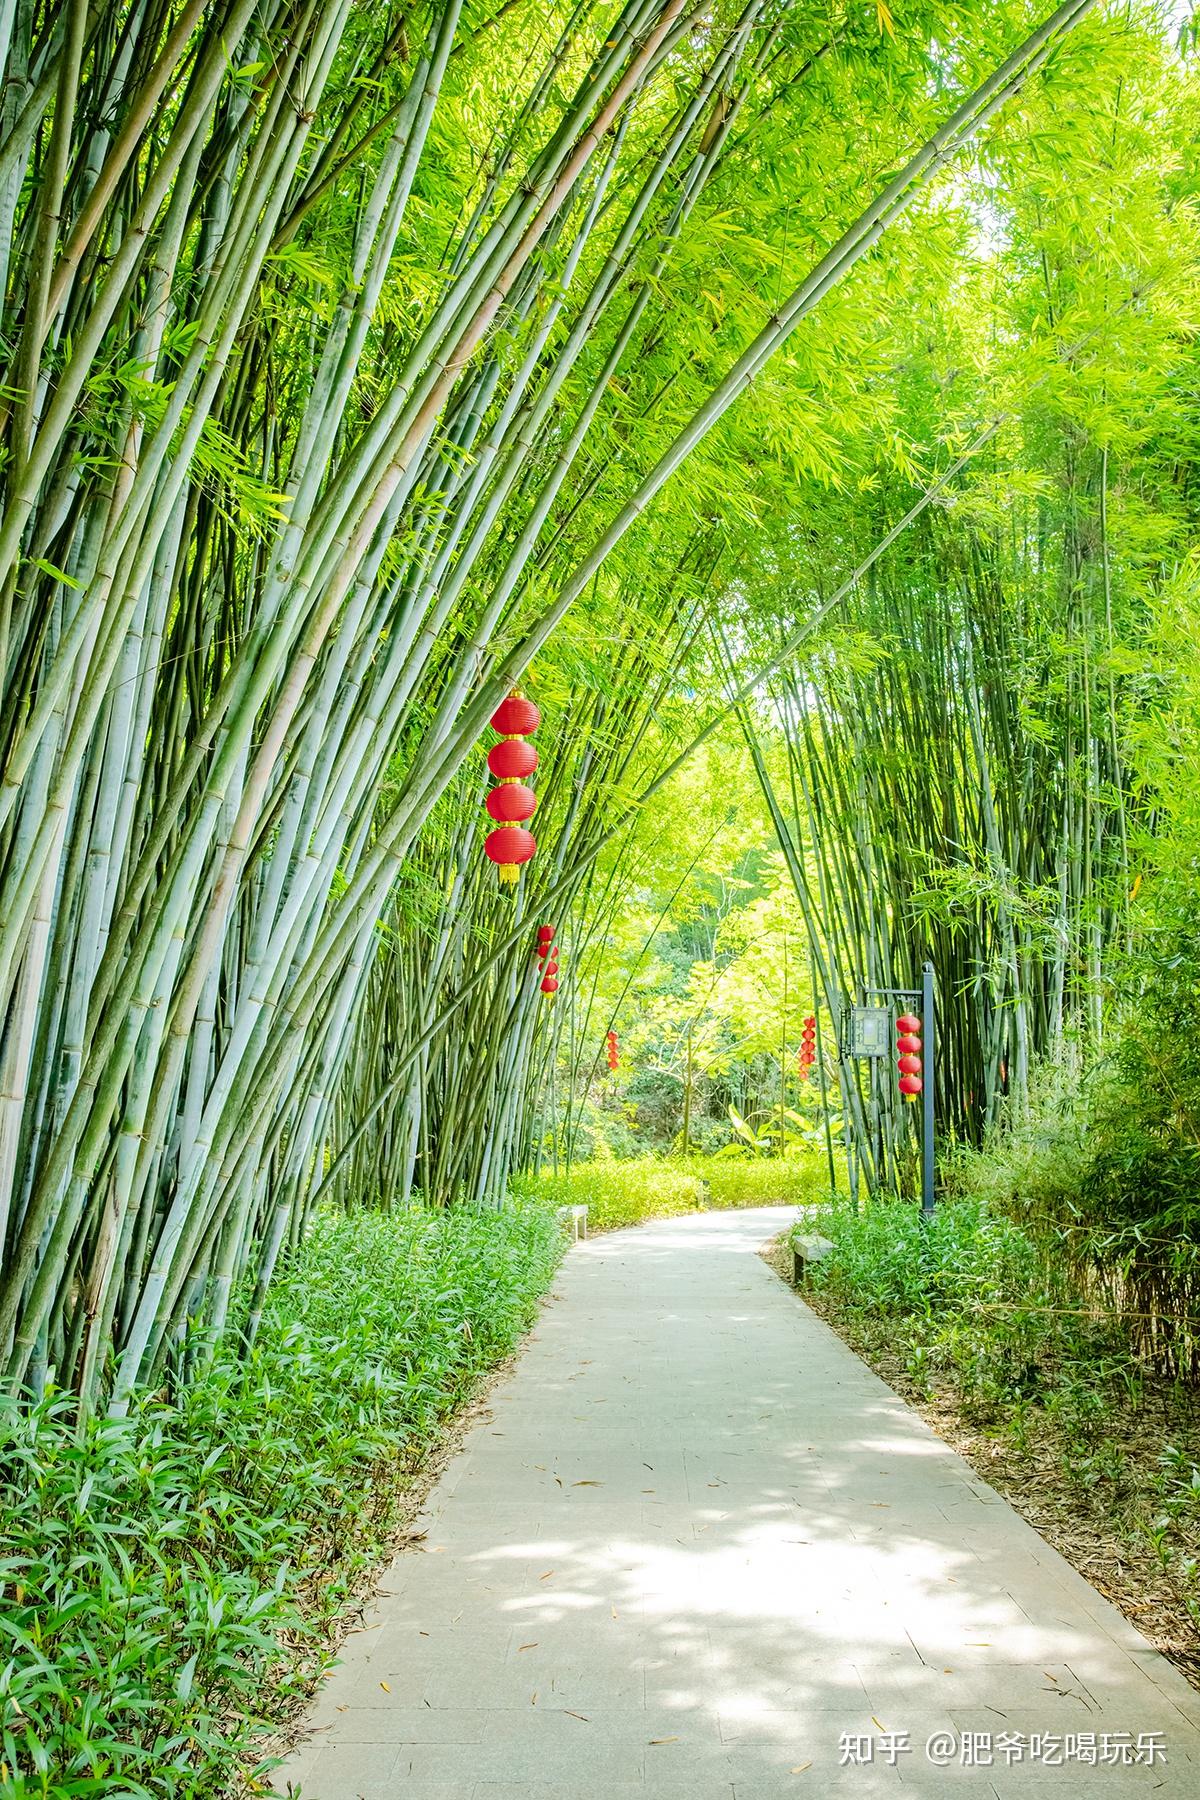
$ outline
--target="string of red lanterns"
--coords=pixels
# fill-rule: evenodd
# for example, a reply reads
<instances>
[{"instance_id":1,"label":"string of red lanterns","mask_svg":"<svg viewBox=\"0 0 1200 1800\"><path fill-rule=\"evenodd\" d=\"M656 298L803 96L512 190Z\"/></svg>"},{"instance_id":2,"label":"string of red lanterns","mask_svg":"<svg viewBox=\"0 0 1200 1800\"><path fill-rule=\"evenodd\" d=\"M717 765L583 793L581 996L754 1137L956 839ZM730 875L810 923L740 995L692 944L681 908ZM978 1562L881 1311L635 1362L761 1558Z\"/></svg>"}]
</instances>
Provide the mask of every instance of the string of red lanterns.
<instances>
[{"instance_id":1,"label":"string of red lanterns","mask_svg":"<svg viewBox=\"0 0 1200 1800\"><path fill-rule=\"evenodd\" d=\"M538 797L524 781L538 766L538 753L524 739L535 731L542 720L538 707L515 690L502 701L490 721L492 728L502 739L488 751L487 766L499 784L486 795L485 808L497 827L485 839L485 854L497 865L500 883L510 886L517 882L520 866L529 861L536 853L536 840L523 823L533 816Z\"/></svg>"},{"instance_id":2,"label":"string of red lanterns","mask_svg":"<svg viewBox=\"0 0 1200 1800\"><path fill-rule=\"evenodd\" d=\"M553 926L544 924L538 927L537 958L542 974L540 985L541 992L550 996L558 990L559 952L554 943L555 931Z\"/></svg>"},{"instance_id":3,"label":"string of red lanterns","mask_svg":"<svg viewBox=\"0 0 1200 1800\"><path fill-rule=\"evenodd\" d=\"M798 1066L801 1079L807 1081L816 1060L816 1016L807 1016L804 1022L801 1045L798 1057Z\"/></svg>"},{"instance_id":4,"label":"string of red lanterns","mask_svg":"<svg viewBox=\"0 0 1200 1800\"><path fill-rule=\"evenodd\" d=\"M923 1089L922 1070L922 1020L914 1014L904 1013L897 1018L896 1027L897 1066L900 1072L898 1084L899 1090L906 1102L914 1102Z\"/></svg>"},{"instance_id":5,"label":"string of red lanterns","mask_svg":"<svg viewBox=\"0 0 1200 1800\"><path fill-rule=\"evenodd\" d=\"M614 1030L609 1030L606 1035L607 1062L609 1070L615 1072L619 1066L617 1037Z\"/></svg>"}]
</instances>

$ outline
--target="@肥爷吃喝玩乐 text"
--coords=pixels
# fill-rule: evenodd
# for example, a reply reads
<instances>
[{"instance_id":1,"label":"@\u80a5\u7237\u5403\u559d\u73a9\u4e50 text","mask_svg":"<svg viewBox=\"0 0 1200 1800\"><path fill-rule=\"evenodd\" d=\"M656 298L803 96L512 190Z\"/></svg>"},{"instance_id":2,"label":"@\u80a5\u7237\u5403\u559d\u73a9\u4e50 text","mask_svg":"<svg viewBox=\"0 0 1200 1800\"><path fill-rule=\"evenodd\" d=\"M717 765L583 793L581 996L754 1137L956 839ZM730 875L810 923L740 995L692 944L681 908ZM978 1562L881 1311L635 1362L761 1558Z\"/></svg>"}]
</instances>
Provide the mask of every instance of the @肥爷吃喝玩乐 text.
<instances>
[{"instance_id":1,"label":"@\u80a5\u7237\u5403\u559d\u73a9\u4e50 text","mask_svg":"<svg viewBox=\"0 0 1200 1800\"><path fill-rule=\"evenodd\" d=\"M1165 1733L1081 1732L1066 1734L938 1730L914 1746L909 1731L884 1731L876 1734L842 1733L839 1742L839 1765L850 1766L880 1762L894 1766L903 1758L923 1753L926 1759L937 1766L1011 1766L1018 1763L1039 1763L1045 1766L1133 1767L1165 1764L1167 1756Z\"/></svg>"}]
</instances>

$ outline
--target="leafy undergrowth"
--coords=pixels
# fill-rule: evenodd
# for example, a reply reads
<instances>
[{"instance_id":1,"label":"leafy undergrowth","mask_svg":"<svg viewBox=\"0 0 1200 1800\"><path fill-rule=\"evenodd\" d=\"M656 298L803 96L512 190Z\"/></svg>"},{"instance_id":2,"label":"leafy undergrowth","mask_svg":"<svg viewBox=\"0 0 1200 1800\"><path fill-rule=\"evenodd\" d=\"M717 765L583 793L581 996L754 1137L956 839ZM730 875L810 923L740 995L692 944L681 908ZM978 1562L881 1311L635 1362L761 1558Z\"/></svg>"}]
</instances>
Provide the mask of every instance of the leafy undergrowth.
<instances>
[{"instance_id":1,"label":"leafy undergrowth","mask_svg":"<svg viewBox=\"0 0 1200 1800\"><path fill-rule=\"evenodd\" d=\"M1 1795L10 1798L220 1795L236 1770L260 1755L264 1731L293 1711L328 1653L333 1626L404 1511L406 1488L449 1414L520 1339L557 1267L562 1235L547 1210L524 1202L502 1212L369 1214L321 1221L294 1266L277 1281L249 1363L222 1354L176 1403L145 1395L127 1420L92 1419L80 1430L64 1397L48 1398L32 1415L8 1406L0 1417L0 1632Z\"/></svg>"},{"instance_id":2,"label":"leafy undergrowth","mask_svg":"<svg viewBox=\"0 0 1200 1800\"><path fill-rule=\"evenodd\" d=\"M1017 1225L975 1200L943 1203L926 1228L914 1206L884 1202L856 1212L846 1203L823 1211L820 1228L835 1244L831 1256L815 1268L805 1299L889 1382L1162 1650L1200 1686L1200 1411L1196 1389L1151 1375L1131 1352L1119 1322L1087 1301L1064 1266Z\"/></svg>"},{"instance_id":3,"label":"leafy undergrowth","mask_svg":"<svg viewBox=\"0 0 1200 1800\"><path fill-rule=\"evenodd\" d=\"M568 1170L521 1177L516 1185L519 1192L557 1206L587 1204L589 1233L631 1226L652 1218L678 1215L703 1208L820 1203L829 1196L828 1165L823 1155L814 1152L783 1158L717 1156L682 1158L647 1157L622 1161L606 1158L577 1163Z\"/></svg>"}]
</instances>

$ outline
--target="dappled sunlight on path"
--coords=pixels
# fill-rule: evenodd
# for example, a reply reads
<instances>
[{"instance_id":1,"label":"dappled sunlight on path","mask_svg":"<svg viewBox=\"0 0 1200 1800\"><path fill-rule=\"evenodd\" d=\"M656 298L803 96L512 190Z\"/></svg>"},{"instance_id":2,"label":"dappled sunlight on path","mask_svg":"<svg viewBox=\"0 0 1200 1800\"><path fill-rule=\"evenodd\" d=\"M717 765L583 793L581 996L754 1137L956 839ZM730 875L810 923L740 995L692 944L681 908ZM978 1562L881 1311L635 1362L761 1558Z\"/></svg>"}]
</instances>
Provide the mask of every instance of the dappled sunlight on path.
<instances>
[{"instance_id":1,"label":"dappled sunlight on path","mask_svg":"<svg viewBox=\"0 0 1200 1800\"><path fill-rule=\"evenodd\" d=\"M1106 1795L1200 1795L1200 1696L812 1314L787 1293L754 1250L793 1216L784 1208L679 1218L594 1240L572 1251L532 1343L430 1498L424 1544L392 1564L378 1600L311 1714L305 1747L275 1780L313 1800L571 1800L644 1795L649 1800L758 1800L759 1796L977 1793L988 1800L1100 1790ZM1167 1764L1091 1767L1078 1759L1153 1732L1166 1744ZM1007 1759L1049 1733L1037 1758ZM962 1764L964 1733L977 1753L991 1762ZM870 1763L845 1764L850 1736Z\"/></svg>"}]
</instances>

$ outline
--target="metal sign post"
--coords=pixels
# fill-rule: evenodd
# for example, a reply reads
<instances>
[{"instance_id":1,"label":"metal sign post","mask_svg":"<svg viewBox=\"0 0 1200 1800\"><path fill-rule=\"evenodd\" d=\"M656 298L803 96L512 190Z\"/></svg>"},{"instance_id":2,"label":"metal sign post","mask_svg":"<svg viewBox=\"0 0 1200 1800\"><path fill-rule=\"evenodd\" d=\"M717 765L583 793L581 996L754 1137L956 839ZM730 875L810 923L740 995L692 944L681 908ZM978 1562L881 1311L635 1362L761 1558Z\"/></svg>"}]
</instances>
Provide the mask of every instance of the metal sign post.
<instances>
[{"instance_id":1,"label":"metal sign post","mask_svg":"<svg viewBox=\"0 0 1200 1800\"><path fill-rule=\"evenodd\" d=\"M935 1208L935 1170L934 1075L936 1044L936 1026L934 1004L934 974L932 962L926 961L923 966L921 1001L923 1025L922 1037L924 1070L924 1081L922 1090L923 1130L922 1161L922 1214L928 1220Z\"/></svg>"},{"instance_id":2,"label":"metal sign post","mask_svg":"<svg viewBox=\"0 0 1200 1800\"><path fill-rule=\"evenodd\" d=\"M934 1062L936 1050L936 1027L933 964L925 961L922 971L921 989L871 989L864 992L863 1000L887 1000L888 1005L869 1004L851 1005L845 1009L846 1023L844 1050L850 1057L876 1059L886 1056L889 1050L893 1001L919 1004L921 1009L921 1058L923 1065L922 1098L922 1178L921 1211L925 1220L935 1211L935 1153Z\"/></svg>"}]
</instances>

